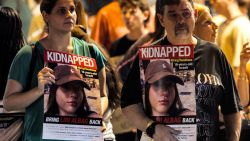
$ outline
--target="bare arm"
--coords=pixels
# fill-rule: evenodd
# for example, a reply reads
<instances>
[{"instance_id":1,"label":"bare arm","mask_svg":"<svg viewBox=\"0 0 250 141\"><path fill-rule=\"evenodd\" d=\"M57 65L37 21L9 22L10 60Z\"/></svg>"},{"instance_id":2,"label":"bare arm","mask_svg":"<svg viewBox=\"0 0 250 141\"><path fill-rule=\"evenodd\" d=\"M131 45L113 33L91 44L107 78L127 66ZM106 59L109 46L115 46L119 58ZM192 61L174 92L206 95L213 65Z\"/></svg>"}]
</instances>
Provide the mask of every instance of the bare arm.
<instances>
[{"instance_id":1,"label":"bare arm","mask_svg":"<svg viewBox=\"0 0 250 141\"><path fill-rule=\"evenodd\" d=\"M101 99L102 114L101 112L102 116L104 113L108 108L108 97L106 87L107 89L106 82L106 78L105 67L103 67L98 74L99 78L100 89Z\"/></svg>"},{"instance_id":2,"label":"bare arm","mask_svg":"<svg viewBox=\"0 0 250 141\"><path fill-rule=\"evenodd\" d=\"M53 70L49 69L50 68L44 67L38 74L38 86L26 92L21 92L23 91L23 87L22 86L18 81L9 79L6 86L5 93L3 99L3 104L5 109L9 111L12 110L22 110L29 106L31 104L41 96L44 92L44 85L47 84L51 84L55 82L55 79L53 73L52 75Z\"/></svg>"},{"instance_id":3,"label":"bare arm","mask_svg":"<svg viewBox=\"0 0 250 141\"><path fill-rule=\"evenodd\" d=\"M237 87L239 92L240 100L243 107L244 107L248 106L249 100L249 81L248 72L246 67L247 63L248 62L250 58L250 53L249 55L250 49L250 44L248 43L245 43L241 52L240 59L240 66L238 70L238 74L234 76L236 76L237 83Z\"/></svg>"},{"instance_id":4,"label":"bare arm","mask_svg":"<svg viewBox=\"0 0 250 141\"><path fill-rule=\"evenodd\" d=\"M241 129L241 117L240 112L236 112L238 113L228 114L230 115L224 115L224 120L226 128L227 138L228 136L228 141L239 141Z\"/></svg>"},{"instance_id":5,"label":"bare arm","mask_svg":"<svg viewBox=\"0 0 250 141\"><path fill-rule=\"evenodd\" d=\"M147 125L151 120L149 117L148 118L144 112L141 104L132 104L134 105L130 105L122 109L122 111L127 118L130 119L131 123L140 130L144 132L146 131ZM154 141L177 141L177 139L172 135L174 134L178 134L179 132L170 127L164 125L158 124L155 129L155 134L153 135Z\"/></svg>"}]
</instances>

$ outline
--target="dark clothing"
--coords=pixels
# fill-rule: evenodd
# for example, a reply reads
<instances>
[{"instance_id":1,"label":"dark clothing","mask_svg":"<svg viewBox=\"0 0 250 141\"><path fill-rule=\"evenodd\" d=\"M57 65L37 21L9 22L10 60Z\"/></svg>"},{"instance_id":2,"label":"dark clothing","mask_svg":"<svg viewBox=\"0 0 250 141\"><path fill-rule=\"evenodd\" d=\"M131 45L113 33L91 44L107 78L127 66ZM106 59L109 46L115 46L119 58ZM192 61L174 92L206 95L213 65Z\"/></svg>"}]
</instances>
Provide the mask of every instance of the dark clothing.
<instances>
[{"instance_id":1,"label":"dark clothing","mask_svg":"<svg viewBox=\"0 0 250 141\"><path fill-rule=\"evenodd\" d=\"M101 0L82 0L84 8L88 14L88 15L93 16L91 15L96 15L99 10L104 6L108 4L114 0L103 0L105 1Z\"/></svg>"},{"instance_id":2,"label":"dark clothing","mask_svg":"<svg viewBox=\"0 0 250 141\"><path fill-rule=\"evenodd\" d=\"M235 83L233 78L233 74L230 66L221 50L214 44L198 39L197 45L194 50L194 54L195 76L196 103L197 115L197 141L218 141L219 132L219 123L218 106L221 105L221 110L224 115L234 113L242 110L238 94ZM138 55L134 62L126 81L125 82L122 91L121 104L122 109L128 105L142 103L142 87L140 83L140 79L139 60ZM171 45L166 38L157 43L160 45Z\"/></svg>"},{"instance_id":3,"label":"dark clothing","mask_svg":"<svg viewBox=\"0 0 250 141\"><path fill-rule=\"evenodd\" d=\"M136 40L132 40L128 39L127 35L126 35L121 38L115 41L111 44L111 47L109 53L110 53L110 57L118 56L120 55L124 55L130 47L134 44Z\"/></svg>"}]
</instances>

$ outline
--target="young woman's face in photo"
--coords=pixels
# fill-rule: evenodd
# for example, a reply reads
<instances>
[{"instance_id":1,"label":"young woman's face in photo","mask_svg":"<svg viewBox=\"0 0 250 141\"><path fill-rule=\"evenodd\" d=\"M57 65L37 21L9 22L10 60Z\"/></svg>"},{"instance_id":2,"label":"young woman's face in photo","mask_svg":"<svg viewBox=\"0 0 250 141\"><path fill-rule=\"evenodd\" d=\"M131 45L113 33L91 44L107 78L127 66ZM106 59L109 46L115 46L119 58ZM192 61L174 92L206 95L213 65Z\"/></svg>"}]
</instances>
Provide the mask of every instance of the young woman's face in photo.
<instances>
[{"instance_id":1,"label":"young woman's face in photo","mask_svg":"<svg viewBox=\"0 0 250 141\"><path fill-rule=\"evenodd\" d=\"M58 32L67 32L67 33L73 30L74 24L75 26L77 16L76 14L74 0L58 0L55 5L51 12L51 13L46 16L45 17L45 21L48 23L49 27L49 31L54 31L54 30Z\"/></svg>"},{"instance_id":2,"label":"young woman's face in photo","mask_svg":"<svg viewBox=\"0 0 250 141\"><path fill-rule=\"evenodd\" d=\"M149 98L150 104L152 108L152 115L155 116L164 116L168 115L168 111L171 106L172 105L175 98L175 83L168 82L164 82L158 81L152 84L151 85L149 91Z\"/></svg>"},{"instance_id":3,"label":"young woman's face in photo","mask_svg":"<svg viewBox=\"0 0 250 141\"><path fill-rule=\"evenodd\" d=\"M59 86L56 92L56 101L58 105L59 109L59 115L64 116L73 116L77 110L82 104L83 100L83 90L81 90L79 89L78 91L71 89L66 88L61 86Z\"/></svg>"}]
</instances>

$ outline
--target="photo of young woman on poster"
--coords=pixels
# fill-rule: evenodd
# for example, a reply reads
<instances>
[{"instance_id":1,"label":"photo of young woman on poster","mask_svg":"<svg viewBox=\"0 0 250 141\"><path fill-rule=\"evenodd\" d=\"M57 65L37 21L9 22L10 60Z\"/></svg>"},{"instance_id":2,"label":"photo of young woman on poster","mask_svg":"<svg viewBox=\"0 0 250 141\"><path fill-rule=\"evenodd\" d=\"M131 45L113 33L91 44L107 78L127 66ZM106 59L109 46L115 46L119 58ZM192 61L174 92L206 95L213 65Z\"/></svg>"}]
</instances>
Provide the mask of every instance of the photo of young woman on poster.
<instances>
[{"instance_id":1,"label":"photo of young woman on poster","mask_svg":"<svg viewBox=\"0 0 250 141\"><path fill-rule=\"evenodd\" d=\"M178 91L176 84L184 85L184 83L182 79L174 73L173 68L167 61L163 60L157 60L149 63L145 71L145 99L146 111L148 115L155 116L178 116L193 115L197 115L192 111L184 107L180 99Z\"/></svg>"},{"instance_id":2,"label":"photo of young woman on poster","mask_svg":"<svg viewBox=\"0 0 250 141\"><path fill-rule=\"evenodd\" d=\"M90 117L97 117L95 118L101 117L95 112L90 110L90 108L86 97L84 88L90 90L90 88L83 80L83 78L79 70L69 65L60 65L55 67L54 71L55 79L55 84L51 85L50 87L50 91L47 106L47 111L45 112L45 116L69 116Z\"/></svg>"}]
</instances>

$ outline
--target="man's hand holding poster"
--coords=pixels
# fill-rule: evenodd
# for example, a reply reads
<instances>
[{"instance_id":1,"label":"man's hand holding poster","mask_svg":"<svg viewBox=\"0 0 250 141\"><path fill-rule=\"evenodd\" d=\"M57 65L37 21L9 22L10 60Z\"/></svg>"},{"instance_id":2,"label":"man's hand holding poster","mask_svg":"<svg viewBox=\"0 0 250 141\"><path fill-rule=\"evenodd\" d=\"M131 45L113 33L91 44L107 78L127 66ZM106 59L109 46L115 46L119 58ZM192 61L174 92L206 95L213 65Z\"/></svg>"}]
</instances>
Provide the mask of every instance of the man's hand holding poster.
<instances>
[{"instance_id":1,"label":"man's hand holding poster","mask_svg":"<svg viewBox=\"0 0 250 141\"><path fill-rule=\"evenodd\" d=\"M101 131L102 127L101 105L100 96L99 81L97 73L97 67L95 59L83 56L79 56L71 54L50 51L46 50L45 53L45 65L50 68L53 69L53 73L55 77L55 83L45 87L44 104L44 112L43 135L43 139L73 140L81 140L88 141L99 140L103 140L102 133Z\"/></svg>"},{"instance_id":2,"label":"man's hand holding poster","mask_svg":"<svg viewBox=\"0 0 250 141\"><path fill-rule=\"evenodd\" d=\"M197 128L196 123L196 114L195 91L195 74L193 58L194 59L193 46L187 45L177 45L173 46L154 46L142 47L139 49L140 67L140 73L141 83L143 90L143 102L145 111L152 119L158 123L164 124L176 130L180 130L180 134L174 136L180 141L195 141ZM148 141L153 140L144 133L140 141Z\"/></svg>"}]
</instances>

